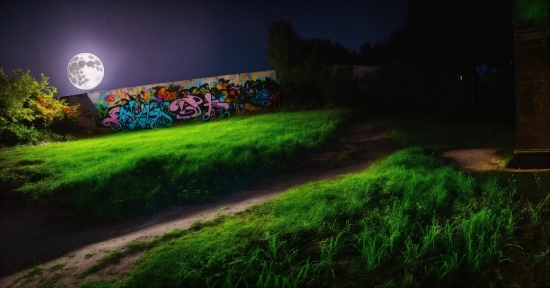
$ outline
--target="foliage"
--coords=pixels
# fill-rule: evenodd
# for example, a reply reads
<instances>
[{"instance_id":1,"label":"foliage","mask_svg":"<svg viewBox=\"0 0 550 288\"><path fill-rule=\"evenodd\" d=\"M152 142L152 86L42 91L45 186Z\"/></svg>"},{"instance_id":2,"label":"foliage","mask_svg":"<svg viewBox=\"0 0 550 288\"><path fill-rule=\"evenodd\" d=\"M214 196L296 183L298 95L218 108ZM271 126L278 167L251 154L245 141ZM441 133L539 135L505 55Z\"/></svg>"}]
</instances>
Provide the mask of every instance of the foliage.
<instances>
[{"instance_id":1,"label":"foliage","mask_svg":"<svg viewBox=\"0 0 550 288\"><path fill-rule=\"evenodd\" d=\"M388 42L390 42L390 39L395 37L399 33L399 29L382 40L377 42L373 46L369 41L365 42L361 45L359 53L357 55L357 59L354 64L379 66L380 65L392 65L392 61L391 56L393 56L392 49L389 49Z\"/></svg>"},{"instance_id":2,"label":"foliage","mask_svg":"<svg viewBox=\"0 0 550 288\"><path fill-rule=\"evenodd\" d=\"M34 111L32 107L36 106L35 99L39 94L44 93L49 94L53 97L53 90L48 90L47 83L48 79L43 77L41 81L37 82L30 74L30 70L25 73L21 70L15 70L16 77L11 77L5 74L2 68L0 68L0 125L4 125L8 123L29 122L35 120Z\"/></svg>"},{"instance_id":3,"label":"foliage","mask_svg":"<svg viewBox=\"0 0 550 288\"><path fill-rule=\"evenodd\" d=\"M304 60L308 53L312 52L312 50L316 50L315 53L322 55L322 63L336 65L344 65L357 64L357 58L355 54L350 53L348 49L344 47L338 42L332 43L333 42L329 39L322 40L317 38L313 38L311 39L302 41L300 55L299 59Z\"/></svg>"},{"instance_id":4,"label":"foliage","mask_svg":"<svg viewBox=\"0 0 550 288\"><path fill-rule=\"evenodd\" d=\"M514 9L514 15L518 21L533 21L546 23L550 23L550 3L546 0L517 0Z\"/></svg>"},{"instance_id":5,"label":"foliage","mask_svg":"<svg viewBox=\"0 0 550 288\"><path fill-rule=\"evenodd\" d=\"M267 56L270 63L277 71L289 69L296 65L301 38L294 31L290 22L282 20L271 22L268 28L268 49Z\"/></svg>"},{"instance_id":6,"label":"foliage","mask_svg":"<svg viewBox=\"0 0 550 288\"><path fill-rule=\"evenodd\" d=\"M513 30L511 18L512 0L494 0L484 1L468 0L449 3L435 0L411 0L408 10L405 25L373 45L368 42L363 43L358 53L351 53L338 43L333 43L329 40L312 39L306 40L296 36L290 23L280 20L269 25L269 57L273 67L284 72L280 76L282 106L295 105L308 106L352 103L379 111L384 110L399 114L427 114L454 119L466 118L468 114L474 114L498 121L507 121L514 117L515 109L513 78ZM334 79L328 66L343 64L379 65L389 69L380 73L379 78L369 79L359 85L371 88L366 96L358 97L357 93L365 93L350 84L351 80L338 77ZM487 63L496 69L497 73L491 77L493 81L481 81L474 68ZM542 11L548 1L542 0L520 0ZM471 109L472 98L480 98L480 109ZM286 55L277 58L272 55ZM275 61L271 59L286 59Z\"/></svg>"},{"instance_id":7,"label":"foliage","mask_svg":"<svg viewBox=\"0 0 550 288\"><path fill-rule=\"evenodd\" d=\"M54 86L49 86L49 78L41 74L41 79L37 80L30 74L30 70L24 72L20 69L13 71L16 76L8 76L0 67L0 142L4 145L12 145L18 143L35 142L37 135L36 128L40 129L51 127L53 123L74 122L78 116L78 105L69 106L65 101L53 98L57 90Z\"/></svg>"},{"instance_id":8,"label":"foliage","mask_svg":"<svg viewBox=\"0 0 550 288\"><path fill-rule=\"evenodd\" d=\"M54 116L51 110L55 110L55 104L50 101L57 89L48 85L48 78L41 74L42 79L38 81L34 79L29 70L26 73L21 70L14 70L16 77L11 77L5 74L2 68L0 70L0 79L1 83L0 98L0 124L4 125L7 123L31 123L38 118L43 118L47 124L52 121Z\"/></svg>"},{"instance_id":9,"label":"foliage","mask_svg":"<svg viewBox=\"0 0 550 288\"><path fill-rule=\"evenodd\" d=\"M13 146L19 143L31 143L35 144L39 142L42 137L42 133L32 127L28 127L24 125L17 123L7 123L4 125L0 125L0 146Z\"/></svg>"},{"instance_id":10,"label":"foliage","mask_svg":"<svg viewBox=\"0 0 550 288\"><path fill-rule=\"evenodd\" d=\"M356 94L353 92L354 84L352 80L351 67L347 66L334 66L328 65L315 61L315 56L308 55L305 62L290 70L283 77L281 88L286 105L294 105L310 107L339 106L349 107L353 105Z\"/></svg>"},{"instance_id":11,"label":"foliage","mask_svg":"<svg viewBox=\"0 0 550 288\"><path fill-rule=\"evenodd\" d=\"M266 55L272 67L277 71L280 85L281 83L280 105L288 106L290 97L288 91L285 87L288 85L287 80L291 80L288 71L298 64L298 55L302 39L298 36L292 27L292 23L282 20L271 22L267 29L268 35L267 41L268 49Z\"/></svg>"},{"instance_id":12,"label":"foliage","mask_svg":"<svg viewBox=\"0 0 550 288\"><path fill-rule=\"evenodd\" d=\"M283 106L322 107L328 105L345 105L349 103L353 103L352 99L347 99L352 93L352 76L350 67L339 66L335 64L352 64L350 52L338 43L333 44L329 39L324 41L318 39L302 40L294 31L290 23L280 20L271 24L268 28L268 43L269 49L267 55L272 66L280 72L279 80L281 84L281 101Z\"/></svg>"}]
</instances>

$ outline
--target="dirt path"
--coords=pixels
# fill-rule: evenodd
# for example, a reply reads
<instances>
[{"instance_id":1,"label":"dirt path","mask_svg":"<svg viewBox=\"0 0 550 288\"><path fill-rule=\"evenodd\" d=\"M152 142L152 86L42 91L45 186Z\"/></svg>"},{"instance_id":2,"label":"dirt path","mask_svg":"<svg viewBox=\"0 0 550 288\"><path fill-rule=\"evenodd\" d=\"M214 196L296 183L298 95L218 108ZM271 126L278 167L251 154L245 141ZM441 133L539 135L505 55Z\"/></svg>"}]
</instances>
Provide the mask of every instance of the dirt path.
<instances>
[{"instance_id":1,"label":"dirt path","mask_svg":"<svg viewBox=\"0 0 550 288\"><path fill-rule=\"evenodd\" d=\"M176 229L186 229L195 221L212 219L219 214L229 214L245 210L251 206L275 197L294 186L362 170L369 166L372 162L393 151L396 147L387 137L385 128L381 125L365 123L355 123L346 129L340 139L322 152L312 156L304 172L287 175L279 175L260 181L248 189L234 193L214 203L176 207L150 217L130 220L108 226L94 227L85 227L80 225L76 221L50 211L34 207L21 208L21 203L14 203L13 199L0 199L0 287L15 286L34 287L38 282L24 282L30 279L56 278L56 283L69 285L83 280L78 278L79 275L113 250L121 251L131 241L151 238ZM141 255L133 255L108 268L99 271L89 277L93 279L97 277L107 278L120 277ZM45 269L28 269L41 264Z\"/></svg>"},{"instance_id":2,"label":"dirt path","mask_svg":"<svg viewBox=\"0 0 550 288\"><path fill-rule=\"evenodd\" d=\"M469 149L458 149L454 150L446 151L441 154L441 157L451 159L455 162L457 166L464 170L468 172L480 172L485 171L500 170L504 169L504 165L501 160L495 155L497 150L493 148L473 148Z\"/></svg>"},{"instance_id":3,"label":"dirt path","mask_svg":"<svg viewBox=\"0 0 550 288\"><path fill-rule=\"evenodd\" d=\"M467 172L480 172L497 171L511 173L528 173L549 171L550 169L515 169L506 167L505 162L501 157L497 156L498 148L470 148L466 149L458 149L446 151L440 154L441 157L452 160L458 168Z\"/></svg>"}]
</instances>

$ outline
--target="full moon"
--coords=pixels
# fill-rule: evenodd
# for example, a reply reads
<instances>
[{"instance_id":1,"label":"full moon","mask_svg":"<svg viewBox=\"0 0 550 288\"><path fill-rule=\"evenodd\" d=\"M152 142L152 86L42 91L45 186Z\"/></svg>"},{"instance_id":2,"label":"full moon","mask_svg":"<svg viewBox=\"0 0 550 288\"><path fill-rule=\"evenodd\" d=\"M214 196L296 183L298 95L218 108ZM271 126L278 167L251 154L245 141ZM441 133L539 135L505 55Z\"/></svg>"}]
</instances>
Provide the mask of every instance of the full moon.
<instances>
[{"instance_id":1,"label":"full moon","mask_svg":"<svg viewBox=\"0 0 550 288\"><path fill-rule=\"evenodd\" d=\"M104 75L104 67L100 59L96 56L90 53L80 53L72 58L69 63L67 69L67 74L69 79L74 86L80 89L85 90L89 90L94 88L101 82Z\"/></svg>"}]
</instances>

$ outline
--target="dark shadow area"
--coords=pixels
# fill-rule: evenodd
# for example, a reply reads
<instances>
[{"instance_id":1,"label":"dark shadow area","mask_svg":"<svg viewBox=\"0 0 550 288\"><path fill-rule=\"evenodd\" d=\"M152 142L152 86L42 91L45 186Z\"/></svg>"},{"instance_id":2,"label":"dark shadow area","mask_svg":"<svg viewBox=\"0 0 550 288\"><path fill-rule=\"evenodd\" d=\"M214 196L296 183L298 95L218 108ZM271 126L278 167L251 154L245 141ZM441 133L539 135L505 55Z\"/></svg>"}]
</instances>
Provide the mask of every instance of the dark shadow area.
<instances>
[{"instance_id":1,"label":"dark shadow area","mask_svg":"<svg viewBox=\"0 0 550 288\"><path fill-rule=\"evenodd\" d=\"M508 168L517 169L550 169L550 152L530 152L525 153L516 153L513 160L509 162Z\"/></svg>"}]
</instances>

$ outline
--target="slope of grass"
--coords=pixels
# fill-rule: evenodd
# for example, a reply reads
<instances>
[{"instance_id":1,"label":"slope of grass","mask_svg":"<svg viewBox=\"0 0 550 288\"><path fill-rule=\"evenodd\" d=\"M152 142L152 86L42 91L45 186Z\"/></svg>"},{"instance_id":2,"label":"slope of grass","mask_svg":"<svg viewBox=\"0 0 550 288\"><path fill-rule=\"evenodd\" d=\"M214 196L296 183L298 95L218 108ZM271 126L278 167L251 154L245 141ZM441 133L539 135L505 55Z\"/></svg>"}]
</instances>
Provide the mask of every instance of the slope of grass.
<instances>
[{"instance_id":1,"label":"slope of grass","mask_svg":"<svg viewBox=\"0 0 550 288\"><path fill-rule=\"evenodd\" d=\"M106 219L151 210L171 204L192 201L206 201L247 185L252 181L268 173L299 169L305 152L317 149L334 137L347 112L342 110L321 110L302 112L284 112L246 117L240 117L197 125L184 125L168 128L114 134L98 138L36 146L20 147L4 150L0 158L0 184L11 187L33 199L53 201L71 209L83 211Z\"/></svg>"},{"instance_id":2,"label":"slope of grass","mask_svg":"<svg viewBox=\"0 0 550 288\"><path fill-rule=\"evenodd\" d=\"M417 128L419 121L400 122L400 129L392 133L404 146L414 144L423 146L401 150L379 161L372 167L360 173L347 175L336 180L316 182L294 188L275 199L233 216L224 216L208 222L196 222L188 231L175 230L151 241L133 243L124 250L99 261L97 266L81 275L86 281L81 287L403 287L548 287L550 255L548 244L548 196L539 204L517 199L517 180L511 177L504 185L489 175L467 175L437 157L437 151L471 145L465 140L484 138L483 145L507 148L507 143L490 137L502 132L501 140L507 138L505 128L484 128L480 125L469 131L466 125L449 127L437 124ZM146 251L135 269L125 272L122 280L107 279L98 281L86 280L92 274L137 251ZM533 179L540 188L541 179L536 173ZM27 158L25 163L32 167L36 160Z\"/></svg>"},{"instance_id":3,"label":"slope of grass","mask_svg":"<svg viewBox=\"0 0 550 288\"><path fill-rule=\"evenodd\" d=\"M119 282L87 282L81 287L339 287L450 286L468 287L512 284L499 282L502 277L494 267L510 262L504 251L506 247L514 247L513 234L518 220L512 199L514 188L501 188L494 179L481 182L454 169L421 148L409 148L392 154L361 173L351 174L336 180L316 182L294 188L277 198L234 216L220 218L210 222L196 224L188 230L148 251L136 269L129 272L128 276Z\"/></svg>"}]
</instances>

